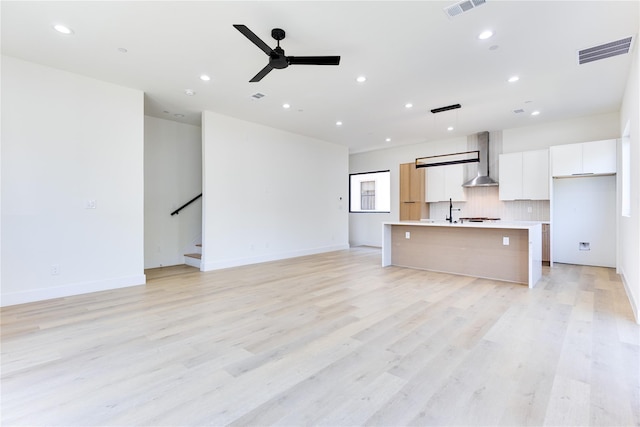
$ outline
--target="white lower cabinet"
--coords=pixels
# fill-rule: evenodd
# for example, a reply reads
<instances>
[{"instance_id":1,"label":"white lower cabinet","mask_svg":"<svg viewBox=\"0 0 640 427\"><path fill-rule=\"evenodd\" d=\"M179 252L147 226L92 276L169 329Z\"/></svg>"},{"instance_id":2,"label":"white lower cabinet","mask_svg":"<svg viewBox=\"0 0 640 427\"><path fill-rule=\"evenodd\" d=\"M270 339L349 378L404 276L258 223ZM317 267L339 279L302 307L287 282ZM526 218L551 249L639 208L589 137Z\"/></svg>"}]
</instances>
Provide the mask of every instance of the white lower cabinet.
<instances>
[{"instance_id":1,"label":"white lower cabinet","mask_svg":"<svg viewBox=\"0 0 640 427\"><path fill-rule=\"evenodd\" d=\"M500 200L549 200L549 150L544 149L524 152L501 154L499 158L500 183L499 188L499 196Z\"/></svg>"},{"instance_id":2,"label":"white lower cabinet","mask_svg":"<svg viewBox=\"0 0 640 427\"><path fill-rule=\"evenodd\" d=\"M439 166L426 168L427 172L425 175L426 183L425 187L426 191L425 198L427 202L434 202L449 201L450 198L453 201L466 201L463 185L464 181L464 164L456 164L454 165Z\"/></svg>"}]
</instances>

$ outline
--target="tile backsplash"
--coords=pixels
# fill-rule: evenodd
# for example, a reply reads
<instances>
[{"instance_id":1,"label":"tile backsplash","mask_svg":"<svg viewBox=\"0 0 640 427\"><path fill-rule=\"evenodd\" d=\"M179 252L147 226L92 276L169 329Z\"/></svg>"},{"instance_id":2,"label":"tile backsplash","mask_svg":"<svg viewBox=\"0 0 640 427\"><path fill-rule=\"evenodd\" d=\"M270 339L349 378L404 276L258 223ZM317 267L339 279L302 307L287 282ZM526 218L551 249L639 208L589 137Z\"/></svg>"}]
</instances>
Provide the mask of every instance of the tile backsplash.
<instances>
[{"instance_id":1,"label":"tile backsplash","mask_svg":"<svg viewBox=\"0 0 640 427\"><path fill-rule=\"evenodd\" d=\"M474 187L472 188L465 188L467 202L453 202L454 208L458 208L462 210L453 212L453 219L456 220L461 217L495 217L504 220L545 221L549 221L550 217L550 205L548 200L500 201L498 195L499 187ZM445 219L449 213L449 202L438 202L436 203L429 203L430 209L430 218L435 219Z\"/></svg>"}]
</instances>

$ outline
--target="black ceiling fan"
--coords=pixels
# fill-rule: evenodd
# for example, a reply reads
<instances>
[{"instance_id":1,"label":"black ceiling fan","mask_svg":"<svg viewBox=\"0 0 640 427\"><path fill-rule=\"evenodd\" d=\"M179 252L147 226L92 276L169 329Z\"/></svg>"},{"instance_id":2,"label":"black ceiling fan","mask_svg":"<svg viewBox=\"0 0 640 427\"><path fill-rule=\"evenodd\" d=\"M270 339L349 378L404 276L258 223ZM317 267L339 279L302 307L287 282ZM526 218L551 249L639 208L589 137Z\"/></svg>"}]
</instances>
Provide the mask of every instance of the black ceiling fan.
<instances>
[{"instance_id":1,"label":"black ceiling fan","mask_svg":"<svg viewBox=\"0 0 640 427\"><path fill-rule=\"evenodd\" d=\"M285 31L276 27L271 31L271 35L277 42L277 47L271 48L256 35L245 25L235 24L233 26L252 42L269 56L269 63L249 81L252 82L258 82L268 74L273 68L282 69L292 65L339 65L340 60L340 56L285 56L285 52L278 43L285 38Z\"/></svg>"}]
</instances>

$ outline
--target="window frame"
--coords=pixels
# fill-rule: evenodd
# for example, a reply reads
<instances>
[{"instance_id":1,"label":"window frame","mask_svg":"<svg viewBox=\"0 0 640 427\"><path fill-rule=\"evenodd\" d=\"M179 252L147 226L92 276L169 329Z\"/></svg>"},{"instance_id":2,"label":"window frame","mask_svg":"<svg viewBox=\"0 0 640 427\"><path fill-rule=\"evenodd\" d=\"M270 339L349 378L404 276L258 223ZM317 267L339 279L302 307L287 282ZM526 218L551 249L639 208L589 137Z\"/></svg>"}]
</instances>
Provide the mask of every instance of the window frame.
<instances>
[{"instance_id":1,"label":"window frame","mask_svg":"<svg viewBox=\"0 0 640 427\"><path fill-rule=\"evenodd\" d=\"M349 174L349 180L348 184L349 188L349 213L363 213L367 214L372 213L391 213L391 173L390 168L386 170L382 170L352 173ZM388 210L375 210L377 209L369 210L352 210L352 198L354 195L352 189L352 177L356 176L382 174L386 173L388 177L389 186L388 203ZM358 184L364 181L370 180L372 179L357 180ZM358 192L357 196L359 200L361 196L361 192ZM376 186L376 197L378 197L379 192ZM357 188L360 188L359 184Z\"/></svg>"}]
</instances>

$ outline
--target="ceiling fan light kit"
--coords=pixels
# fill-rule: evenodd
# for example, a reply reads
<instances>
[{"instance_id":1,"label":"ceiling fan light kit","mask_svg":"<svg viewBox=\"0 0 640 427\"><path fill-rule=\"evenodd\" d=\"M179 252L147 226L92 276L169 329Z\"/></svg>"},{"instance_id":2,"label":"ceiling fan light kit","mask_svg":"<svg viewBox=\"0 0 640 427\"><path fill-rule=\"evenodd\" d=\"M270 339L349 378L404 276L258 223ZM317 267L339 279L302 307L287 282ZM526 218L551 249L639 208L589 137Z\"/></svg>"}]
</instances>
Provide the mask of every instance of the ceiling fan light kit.
<instances>
[{"instance_id":1,"label":"ceiling fan light kit","mask_svg":"<svg viewBox=\"0 0 640 427\"><path fill-rule=\"evenodd\" d=\"M269 56L269 63L253 77L249 82L258 82L274 69L282 69L286 68L290 65L339 65L340 60L340 56L285 56L285 50L280 47L280 41L284 39L286 35L285 30L278 28L272 29L271 35L277 42L276 48L271 48L246 26L241 24L234 24L233 26L259 48Z\"/></svg>"}]
</instances>

